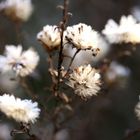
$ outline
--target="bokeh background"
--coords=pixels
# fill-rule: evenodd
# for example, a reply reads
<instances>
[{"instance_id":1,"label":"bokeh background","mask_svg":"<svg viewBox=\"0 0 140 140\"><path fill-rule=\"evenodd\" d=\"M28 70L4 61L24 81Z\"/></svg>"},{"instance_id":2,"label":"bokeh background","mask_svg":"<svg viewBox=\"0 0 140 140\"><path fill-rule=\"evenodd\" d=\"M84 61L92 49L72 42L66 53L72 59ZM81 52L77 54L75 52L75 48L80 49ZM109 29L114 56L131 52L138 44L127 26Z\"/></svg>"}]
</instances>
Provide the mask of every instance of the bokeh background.
<instances>
[{"instance_id":1,"label":"bokeh background","mask_svg":"<svg viewBox=\"0 0 140 140\"><path fill-rule=\"evenodd\" d=\"M101 90L100 94L97 96L85 101L82 100L76 96L74 101L72 105L73 110L67 118L67 119L61 122L58 130L55 130L54 123L61 120L54 118L47 120L47 118L42 118L44 111L41 115L41 117L37 123L33 126L32 131L34 133L42 140L71 140L121 140L128 131L135 129L140 127L140 122L137 118L134 111L135 106L139 100L140 90L140 46L137 46L136 51L133 52L131 56L123 57L118 60L122 65L124 65L130 69L130 74L126 84L121 86L116 84L110 87L106 90ZM41 28L47 24L53 25L59 23L62 17L61 10L56 8L58 5L64 2L61 0L33 0L34 11L31 17L27 22L22 25L21 32L22 40L19 42L17 38L15 25L6 18L0 15L0 51L2 55L4 48L6 44L12 44L16 45L20 43L26 49L32 45L38 52L40 56L40 61L39 65L36 70L34 76L28 77L28 84L30 85L37 96L40 96L41 102L45 103L47 99L48 91L43 87L50 86L50 78L48 72L47 55L42 47L36 38L37 33L43 29ZM96 30L100 32L104 27L108 19L113 18L117 23L122 15L126 15L133 14L139 22L140 20L140 0L70 0L69 6L69 10L73 16L69 20L69 25L73 25L79 23L85 23L92 26ZM24 98L29 98L24 92L23 88L15 81L10 80L11 76L10 74L6 75L0 75L0 94L7 93L12 93L19 97ZM18 140L22 140L26 139L23 135L19 135L11 138L8 133L9 131L17 126L15 122L8 119L1 113L0 116L0 140L11 140L9 139ZM140 134L138 134L131 139L133 140L140 140ZM64 110L59 116L67 116L68 112ZM50 103L49 107L53 106L55 103ZM1 138L4 133L6 138Z\"/></svg>"}]
</instances>

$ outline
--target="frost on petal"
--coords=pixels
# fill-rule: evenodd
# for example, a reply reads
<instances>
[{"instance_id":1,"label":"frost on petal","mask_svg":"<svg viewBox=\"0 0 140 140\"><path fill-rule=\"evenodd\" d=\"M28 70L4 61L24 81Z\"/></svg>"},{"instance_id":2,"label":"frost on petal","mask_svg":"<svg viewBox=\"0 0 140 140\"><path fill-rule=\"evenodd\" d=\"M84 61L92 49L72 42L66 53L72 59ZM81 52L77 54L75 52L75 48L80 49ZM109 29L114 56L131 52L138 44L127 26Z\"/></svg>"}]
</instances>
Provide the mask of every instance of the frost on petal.
<instances>
[{"instance_id":1,"label":"frost on petal","mask_svg":"<svg viewBox=\"0 0 140 140\"><path fill-rule=\"evenodd\" d=\"M34 123L39 116L40 112L40 109L38 108L38 104L37 102L33 102L30 100L21 100L20 98L16 98L12 95L5 94L1 96L0 97L0 110L4 113L5 113L6 116L14 119L19 122L29 123L30 122Z\"/></svg>"},{"instance_id":2,"label":"frost on petal","mask_svg":"<svg viewBox=\"0 0 140 140\"><path fill-rule=\"evenodd\" d=\"M133 16L131 15L127 16L126 18L126 16L122 16L120 20L120 23L118 24L114 21L111 19L112 20L108 20L107 25L106 23L105 28L102 32L106 37L110 43L130 43L135 44L140 43L140 23L137 23Z\"/></svg>"},{"instance_id":3,"label":"frost on petal","mask_svg":"<svg viewBox=\"0 0 140 140\"><path fill-rule=\"evenodd\" d=\"M60 28L58 26L54 25L55 26L47 25L45 26L44 26L42 31L41 31L37 34L37 38L43 45L48 51L51 51L55 49L58 49L60 45L61 40L60 37Z\"/></svg>"},{"instance_id":4,"label":"frost on petal","mask_svg":"<svg viewBox=\"0 0 140 140\"><path fill-rule=\"evenodd\" d=\"M0 11L3 11L5 15L11 18L12 20L17 21L27 21L32 13L33 9L33 6L31 0L7 0L0 3Z\"/></svg>"},{"instance_id":5,"label":"frost on petal","mask_svg":"<svg viewBox=\"0 0 140 140\"><path fill-rule=\"evenodd\" d=\"M100 75L97 71L97 70L93 68L89 65L83 65L85 66L81 66L73 70L71 74L69 75L68 82L66 84L72 88L74 89L75 93L83 98L88 98L94 95L98 95L97 94L100 89L100 83L101 85L100 79Z\"/></svg>"}]
</instances>

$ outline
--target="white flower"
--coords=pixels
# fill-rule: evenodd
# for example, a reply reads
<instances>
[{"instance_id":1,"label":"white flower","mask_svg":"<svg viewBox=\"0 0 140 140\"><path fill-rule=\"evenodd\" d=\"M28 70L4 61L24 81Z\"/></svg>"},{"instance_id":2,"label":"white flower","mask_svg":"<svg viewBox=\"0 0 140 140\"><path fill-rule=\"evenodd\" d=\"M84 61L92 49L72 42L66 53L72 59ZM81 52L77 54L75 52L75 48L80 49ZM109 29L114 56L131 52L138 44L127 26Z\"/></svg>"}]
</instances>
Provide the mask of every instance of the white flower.
<instances>
[{"instance_id":1,"label":"white flower","mask_svg":"<svg viewBox=\"0 0 140 140\"><path fill-rule=\"evenodd\" d=\"M5 52L5 56L0 56L0 71L5 72L12 70L16 72L16 74L23 77L28 75L33 72L33 71L36 67L38 63L39 59L39 57L37 53L31 48L26 51L23 51L22 53L22 47L23 46L19 45L17 47L13 45L7 45L6 48Z\"/></svg>"},{"instance_id":2,"label":"white flower","mask_svg":"<svg viewBox=\"0 0 140 140\"><path fill-rule=\"evenodd\" d=\"M135 112L138 119L140 120L140 101L139 101L135 107ZM140 100L140 96L139 95L139 100Z\"/></svg>"},{"instance_id":3,"label":"white flower","mask_svg":"<svg viewBox=\"0 0 140 140\"><path fill-rule=\"evenodd\" d=\"M137 23L135 19L134 19L132 15L127 16L129 17L123 16L122 16L120 20L120 24L118 24L113 20L112 19L108 20L107 25L106 23L105 28L102 32L106 37L110 43L131 43L133 44L140 43L140 23Z\"/></svg>"},{"instance_id":4,"label":"white flower","mask_svg":"<svg viewBox=\"0 0 140 140\"><path fill-rule=\"evenodd\" d=\"M0 11L3 11L5 15L6 15L14 20L25 21L27 21L30 16L31 15L33 10L33 6L31 2L31 0L5 0L5 1L0 3Z\"/></svg>"},{"instance_id":5,"label":"white flower","mask_svg":"<svg viewBox=\"0 0 140 140\"><path fill-rule=\"evenodd\" d=\"M104 74L104 78L105 82L109 85L108 86L114 87L113 86L117 87L122 88L126 87L129 81L129 79L131 72L129 68L118 63L119 62L113 61L112 61L108 68L106 70Z\"/></svg>"},{"instance_id":6,"label":"white flower","mask_svg":"<svg viewBox=\"0 0 140 140\"><path fill-rule=\"evenodd\" d=\"M98 42L99 34L95 31L92 29L92 27L82 23L79 23L79 24L72 26L68 26L64 34L65 38L64 39L64 44L65 44L69 43L73 45L73 47L78 48L76 49L86 50L90 50L97 51L98 49Z\"/></svg>"},{"instance_id":7,"label":"white flower","mask_svg":"<svg viewBox=\"0 0 140 140\"><path fill-rule=\"evenodd\" d=\"M5 113L7 117L10 117L14 119L18 122L28 123L30 122L34 123L39 116L40 112L40 109L38 107L38 103L36 102L33 103L31 100L21 100L20 98L16 98L12 95L5 94L1 96L0 97L0 110L4 113Z\"/></svg>"},{"instance_id":8,"label":"white flower","mask_svg":"<svg viewBox=\"0 0 140 140\"><path fill-rule=\"evenodd\" d=\"M114 81L120 78L121 80L121 78L125 78L129 76L130 74L130 70L126 67L114 61L113 61L110 65L106 73L106 77L108 80L113 82Z\"/></svg>"},{"instance_id":9,"label":"white flower","mask_svg":"<svg viewBox=\"0 0 140 140\"><path fill-rule=\"evenodd\" d=\"M55 26L47 25L45 26L44 26L42 31L37 34L37 39L43 44L46 49L50 51L54 49L57 49L60 45L61 40L60 37L60 28L58 26L54 25Z\"/></svg>"},{"instance_id":10,"label":"white flower","mask_svg":"<svg viewBox=\"0 0 140 140\"><path fill-rule=\"evenodd\" d=\"M92 95L96 95L97 93L100 89L100 75L97 71L97 70L93 68L89 65L83 65L85 66L81 66L73 70L73 72L69 75L68 82L66 84L73 88L75 91L75 93L83 98L88 98L92 96Z\"/></svg>"},{"instance_id":11,"label":"white flower","mask_svg":"<svg viewBox=\"0 0 140 140\"><path fill-rule=\"evenodd\" d=\"M77 67L83 65L87 64L88 63L94 63L92 62L96 63L100 60L104 58L108 52L110 48L109 43L108 44L106 40L104 40L104 39L101 35L98 39L99 45L98 44L100 52L98 53L96 57L93 57L93 52L90 50L81 50L76 56L72 64L71 68ZM73 48L69 46L65 45L64 50L64 54L67 56L73 57L77 50L76 48ZM66 57L63 61L63 63L65 66L69 66L68 65L70 61L70 58Z\"/></svg>"},{"instance_id":12,"label":"white flower","mask_svg":"<svg viewBox=\"0 0 140 140\"><path fill-rule=\"evenodd\" d=\"M1 74L0 75L0 82L1 90L7 92L16 90L19 84L19 81L18 80L11 80L12 78L15 79L13 77L13 73L14 72L10 71L9 72Z\"/></svg>"}]
</instances>

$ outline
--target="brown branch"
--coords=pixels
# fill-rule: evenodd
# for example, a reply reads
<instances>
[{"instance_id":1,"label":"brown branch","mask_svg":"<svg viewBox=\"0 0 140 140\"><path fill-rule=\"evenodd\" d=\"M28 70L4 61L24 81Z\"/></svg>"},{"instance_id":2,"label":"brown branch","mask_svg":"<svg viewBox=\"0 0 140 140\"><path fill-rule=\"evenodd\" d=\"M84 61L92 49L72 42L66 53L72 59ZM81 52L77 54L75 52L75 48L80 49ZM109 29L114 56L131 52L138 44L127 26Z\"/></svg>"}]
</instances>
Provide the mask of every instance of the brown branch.
<instances>
[{"instance_id":1,"label":"brown branch","mask_svg":"<svg viewBox=\"0 0 140 140\"><path fill-rule=\"evenodd\" d=\"M61 22L60 21L61 34L60 35L61 39L60 48L58 62L58 76L57 83L57 87L56 91L59 90L60 79L61 77L61 68L63 60L63 46L64 48L63 43L63 37L67 22L68 18L68 0L64 0L64 3L62 11L63 9L63 18Z\"/></svg>"},{"instance_id":2,"label":"brown branch","mask_svg":"<svg viewBox=\"0 0 140 140\"><path fill-rule=\"evenodd\" d=\"M54 69L54 67L52 55L49 53L48 54L48 59L49 69L50 67L53 71ZM57 82L55 75L51 75L52 81L55 86Z\"/></svg>"},{"instance_id":3,"label":"brown branch","mask_svg":"<svg viewBox=\"0 0 140 140\"><path fill-rule=\"evenodd\" d=\"M80 51L82 49L78 49L73 56L70 62L66 73L63 78L67 75L70 70L71 67L74 60L76 56Z\"/></svg>"}]
</instances>

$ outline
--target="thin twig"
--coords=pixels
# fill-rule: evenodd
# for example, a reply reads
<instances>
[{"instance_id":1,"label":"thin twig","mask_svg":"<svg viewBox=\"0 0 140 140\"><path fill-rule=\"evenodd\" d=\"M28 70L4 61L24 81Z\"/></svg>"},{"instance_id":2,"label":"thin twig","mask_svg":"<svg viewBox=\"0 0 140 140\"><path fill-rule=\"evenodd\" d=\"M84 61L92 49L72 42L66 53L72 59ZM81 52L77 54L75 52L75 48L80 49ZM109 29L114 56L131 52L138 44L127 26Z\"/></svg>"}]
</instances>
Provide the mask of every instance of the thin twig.
<instances>
[{"instance_id":1,"label":"thin twig","mask_svg":"<svg viewBox=\"0 0 140 140\"><path fill-rule=\"evenodd\" d=\"M59 87L61 75L61 68L63 60L63 37L67 22L68 18L68 0L64 0L63 13L63 18L61 23L60 21L61 35L60 33L61 41L59 54L58 65L58 77L57 82L58 80L57 85L57 89L55 90L59 90Z\"/></svg>"},{"instance_id":2,"label":"thin twig","mask_svg":"<svg viewBox=\"0 0 140 140\"><path fill-rule=\"evenodd\" d=\"M82 49L78 49L73 56L70 62L66 73L63 78L67 75L70 70L72 64L76 56L80 51Z\"/></svg>"},{"instance_id":3,"label":"thin twig","mask_svg":"<svg viewBox=\"0 0 140 140\"><path fill-rule=\"evenodd\" d=\"M36 137L38 136L34 136L36 135L30 133L30 124L28 124L20 123L20 129L15 129L11 131L11 136L13 136L17 134L27 134L29 136L29 140L40 140Z\"/></svg>"},{"instance_id":4,"label":"thin twig","mask_svg":"<svg viewBox=\"0 0 140 140\"><path fill-rule=\"evenodd\" d=\"M52 85L50 89L52 91L53 95L49 95L51 96L51 98L55 95L56 96L57 95L56 88L57 84L57 80L55 76L55 75L52 74L51 77L52 81ZM49 68L52 70L54 70L54 67L52 55L49 53L48 58Z\"/></svg>"},{"instance_id":5,"label":"thin twig","mask_svg":"<svg viewBox=\"0 0 140 140\"><path fill-rule=\"evenodd\" d=\"M48 60L49 68L53 70L54 68L53 59L51 54L49 52L48 54ZM56 75L53 75L51 76L53 84L56 84L57 82L55 76Z\"/></svg>"}]
</instances>

